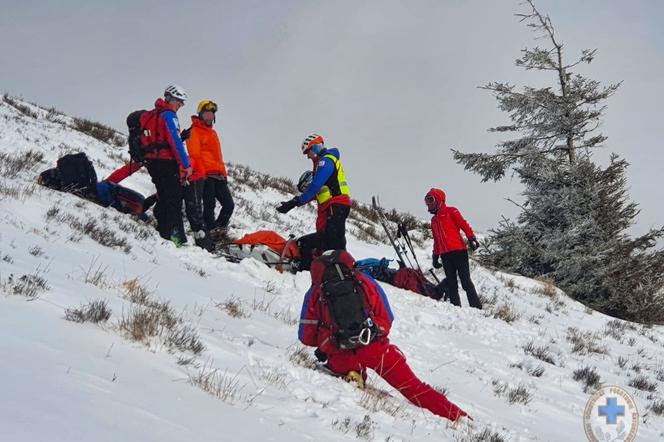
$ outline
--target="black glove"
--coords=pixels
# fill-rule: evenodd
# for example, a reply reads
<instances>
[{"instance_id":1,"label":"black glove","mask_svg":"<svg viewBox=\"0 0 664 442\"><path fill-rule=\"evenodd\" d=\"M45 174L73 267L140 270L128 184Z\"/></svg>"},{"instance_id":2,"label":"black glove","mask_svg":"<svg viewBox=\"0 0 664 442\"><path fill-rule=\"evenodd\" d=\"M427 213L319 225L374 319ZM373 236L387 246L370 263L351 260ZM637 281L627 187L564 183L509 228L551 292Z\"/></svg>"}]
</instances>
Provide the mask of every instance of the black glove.
<instances>
[{"instance_id":1,"label":"black glove","mask_svg":"<svg viewBox=\"0 0 664 442\"><path fill-rule=\"evenodd\" d=\"M472 251L474 251L479 248L479 243L475 237L472 237L468 238L469 245Z\"/></svg>"},{"instance_id":2,"label":"black glove","mask_svg":"<svg viewBox=\"0 0 664 442\"><path fill-rule=\"evenodd\" d=\"M281 202L281 204L275 209L279 212L284 214L288 212L298 205L297 200L298 199L294 198L292 199L287 201Z\"/></svg>"},{"instance_id":3,"label":"black glove","mask_svg":"<svg viewBox=\"0 0 664 442\"><path fill-rule=\"evenodd\" d=\"M433 267L437 269L441 268L442 267L442 263L439 261L440 255L436 254L433 254L432 258L433 260Z\"/></svg>"},{"instance_id":4,"label":"black glove","mask_svg":"<svg viewBox=\"0 0 664 442\"><path fill-rule=\"evenodd\" d=\"M314 354L316 358L319 362L324 363L326 362L328 358L327 355L318 348L317 347L314 353Z\"/></svg>"}]
</instances>

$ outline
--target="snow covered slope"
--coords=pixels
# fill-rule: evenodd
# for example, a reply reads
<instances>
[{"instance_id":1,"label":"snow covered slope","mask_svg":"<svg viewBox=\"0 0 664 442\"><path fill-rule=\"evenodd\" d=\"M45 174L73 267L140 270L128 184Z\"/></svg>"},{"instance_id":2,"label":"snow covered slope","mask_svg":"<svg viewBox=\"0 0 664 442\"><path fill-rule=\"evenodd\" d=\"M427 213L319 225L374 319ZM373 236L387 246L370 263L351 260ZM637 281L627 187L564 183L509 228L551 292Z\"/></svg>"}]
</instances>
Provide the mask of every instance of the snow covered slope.
<instances>
[{"instance_id":1,"label":"snow covered slope","mask_svg":"<svg viewBox=\"0 0 664 442\"><path fill-rule=\"evenodd\" d=\"M280 274L251 259L234 265L191 246L178 249L161 239L151 227L119 213L69 195L36 186L35 177L64 153L83 150L93 159L101 177L120 165L126 150L76 130L73 118L7 97L0 102L0 331L0 440L43 441L248 441L337 440L416 441L583 441L582 410L595 387L584 390L585 383L573 378L595 372L600 382L624 386L634 396L642 416L637 440L654 441L664 439L664 365L663 361L664 329L622 322L588 310L546 283L495 272L473 265L472 274L486 310L461 309L385 285L396 318L390 338L403 350L416 374L440 389L475 418L452 429L445 421L408 403L374 374L368 382L390 394L383 396L362 392L354 386L311 369L312 352L297 343L296 330L302 296L309 284L308 274ZM309 231L316 217L311 207L280 215L272 208L287 197L273 181L236 165L231 176L237 211L232 223L236 234L267 228L298 235ZM347 248L356 258L393 256L389 246L364 242L355 227ZM74 309L104 300L111 317L99 323L70 321ZM138 173L126 185L147 194L153 191L148 175ZM419 252L421 262L428 262L429 242ZM347 165L351 182L353 165Z\"/></svg>"}]
</instances>

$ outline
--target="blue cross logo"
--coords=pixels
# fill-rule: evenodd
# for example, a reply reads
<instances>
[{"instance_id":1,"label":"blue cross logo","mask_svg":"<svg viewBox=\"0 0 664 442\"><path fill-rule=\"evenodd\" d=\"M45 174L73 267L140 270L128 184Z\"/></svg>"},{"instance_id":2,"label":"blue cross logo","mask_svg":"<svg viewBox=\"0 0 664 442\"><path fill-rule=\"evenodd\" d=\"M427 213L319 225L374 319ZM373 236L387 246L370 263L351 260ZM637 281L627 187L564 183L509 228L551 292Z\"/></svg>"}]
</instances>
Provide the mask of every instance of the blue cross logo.
<instances>
[{"instance_id":1,"label":"blue cross logo","mask_svg":"<svg viewBox=\"0 0 664 442\"><path fill-rule=\"evenodd\" d=\"M617 424L617 416L625 416L625 407L617 405L617 397L608 397L607 402L605 406L598 406L598 412L599 416L606 416L606 424Z\"/></svg>"}]
</instances>

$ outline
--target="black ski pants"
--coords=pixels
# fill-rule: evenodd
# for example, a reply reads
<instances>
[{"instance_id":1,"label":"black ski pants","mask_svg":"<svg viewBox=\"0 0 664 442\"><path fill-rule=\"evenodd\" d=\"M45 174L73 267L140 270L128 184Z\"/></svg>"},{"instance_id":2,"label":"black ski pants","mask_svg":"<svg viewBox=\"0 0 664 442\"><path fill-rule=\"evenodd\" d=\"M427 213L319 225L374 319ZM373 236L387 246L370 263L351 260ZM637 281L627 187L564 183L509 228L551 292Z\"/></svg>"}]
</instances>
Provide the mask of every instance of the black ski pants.
<instances>
[{"instance_id":1,"label":"black ski pants","mask_svg":"<svg viewBox=\"0 0 664 442\"><path fill-rule=\"evenodd\" d=\"M205 222L210 230L216 227L227 228L235 206L226 180L219 177L209 177L205 180L203 198L203 214ZM215 209L216 201L219 201L221 205L221 210L219 215L215 221Z\"/></svg>"},{"instance_id":2,"label":"black ski pants","mask_svg":"<svg viewBox=\"0 0 664 442\"><path fill-rule=\"evenodd\" d=\"M346 221L350 211L350 206L339 204L333 204L326 210L326 222L325 227L322 231L310 234L301 237L296 241L300 250L300 261L299 270L309 270L313 257L314 250L321 252L328 250L346 249L345 227Z\"/></svg>"},{"instance_id":3,"label":"black ski pants","mask_svg":"<svg viewBox=\"0 0 664 442\"><path fill-rule=\"evenodd\" d=\"M192 232L204 231L208 231L203 215L203 192L205 184L204 180L191 181L188 185L183 187L183 194L185 205L185 212L191 228Z\"/></svg>"},{"instance_id":4,"label":"black ski pants","mask_svg":"<svg viewBox=\"0 0 664 442\"><path fill-rule=\"evenodd\" d=\"M179 166L175 160L150 160L146 166L148 171L157 190L157 203L153 211L157 222L157 230L162 238L170 240L173 234L180 235L184 230L182 215L182 202L183 198ZM185 238L179 238L184 242Z\"/></svg>"},{"instance_id":5,"label":"black ski pants","mask_svg":"<svg viewBox=\"0 0 664 442\"><path fill-rule=\"evenodd\" d=\"M461 306L458 288L458 280L460 280L463 289L466 293L470 306L481 309L482 305L470 276L469 262L467 250L458 250L442 254L441 259L446 278L446 285L447 293L450 299L451 303L457 306Z\"/></svg>"}]
</instances>

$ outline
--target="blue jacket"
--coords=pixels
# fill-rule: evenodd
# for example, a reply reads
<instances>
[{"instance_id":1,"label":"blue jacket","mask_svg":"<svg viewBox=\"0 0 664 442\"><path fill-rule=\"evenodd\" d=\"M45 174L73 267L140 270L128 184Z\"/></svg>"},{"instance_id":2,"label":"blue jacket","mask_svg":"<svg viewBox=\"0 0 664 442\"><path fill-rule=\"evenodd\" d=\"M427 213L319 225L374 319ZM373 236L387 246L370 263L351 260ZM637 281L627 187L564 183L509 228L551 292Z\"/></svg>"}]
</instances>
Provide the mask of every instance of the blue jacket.
<instances>
[{"instance_id":1,"label":"blue jacket","mask_svg":"<svg viewBox=\"0 0 664 442\"><path fill-rule=\"evenodd\" d=\"M338 159L340 159L340 154L337 148L325 149L320 154L321 160L320 158L318 165L315 169L315 174L311 184L309 186L303 193L296 197L299 206L303 205L314 199L321 188L329 179L335 171L335 162L328 158L321 158L325 155L332 155Z\"/></svg>"}]
</instances>

